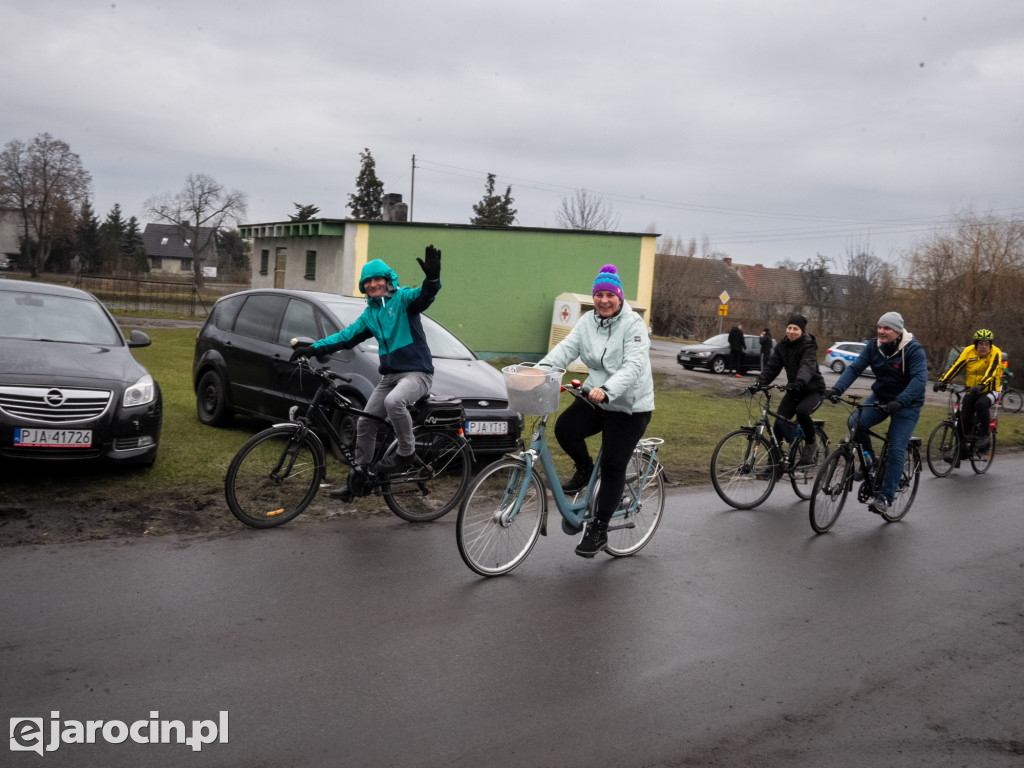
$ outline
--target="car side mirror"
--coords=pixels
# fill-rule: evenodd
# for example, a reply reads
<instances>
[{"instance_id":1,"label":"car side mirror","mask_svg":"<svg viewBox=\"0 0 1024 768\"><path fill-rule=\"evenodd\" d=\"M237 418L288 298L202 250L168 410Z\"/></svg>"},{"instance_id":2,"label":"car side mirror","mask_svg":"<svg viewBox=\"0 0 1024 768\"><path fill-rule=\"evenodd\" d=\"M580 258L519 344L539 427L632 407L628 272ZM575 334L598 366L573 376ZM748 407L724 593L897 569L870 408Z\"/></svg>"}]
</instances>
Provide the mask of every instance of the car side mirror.
<instances>
[{"instance_id":1,"label":"car side mirror","mask_svg":"<svg viewBox=\"0 0 1024 768\"><path fill-rule=\"evenodd\" d=\"M127 341L127 346L130 348L134 348L145 347L151 345L151 338L145 333L137 329L131 331L130 337Z\"/></svg>"}]
</instances>

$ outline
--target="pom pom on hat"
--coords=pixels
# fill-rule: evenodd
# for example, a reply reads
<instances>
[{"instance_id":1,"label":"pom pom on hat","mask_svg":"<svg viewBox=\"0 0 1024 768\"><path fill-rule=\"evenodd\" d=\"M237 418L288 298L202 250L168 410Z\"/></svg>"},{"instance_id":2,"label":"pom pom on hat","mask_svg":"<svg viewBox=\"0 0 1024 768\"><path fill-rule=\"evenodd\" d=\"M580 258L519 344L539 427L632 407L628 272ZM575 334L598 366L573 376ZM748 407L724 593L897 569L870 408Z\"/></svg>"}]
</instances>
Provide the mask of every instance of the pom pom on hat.
<instances>
[{"instance_id":1,"label":"pom pom on hat","mask_svg":"<svg viewBox=\"0 0 1024 768\"><path fill-rule=\"evenodd\" d=\"M593 284L592 295L601 290L611 291L617 295L620 301L624 301L624 297L621 280L614 265L609 264L602 267L597 276Z\"/></svg>"}]
</instances>

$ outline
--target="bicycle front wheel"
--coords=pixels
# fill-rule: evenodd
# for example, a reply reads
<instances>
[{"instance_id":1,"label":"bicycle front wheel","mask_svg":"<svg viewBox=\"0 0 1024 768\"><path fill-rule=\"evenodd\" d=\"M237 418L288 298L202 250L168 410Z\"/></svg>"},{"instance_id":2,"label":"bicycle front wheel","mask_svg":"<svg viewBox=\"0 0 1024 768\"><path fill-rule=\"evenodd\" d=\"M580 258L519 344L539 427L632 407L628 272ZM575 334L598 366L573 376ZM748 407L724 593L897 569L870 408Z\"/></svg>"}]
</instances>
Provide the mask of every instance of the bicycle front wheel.
<instances>
[{"instance_id":1,"label":"bicycle front wheel","mask_svg":"<svg viewBox=\"0 0 1024 768\"><path fill-rule=\"evenodd\" d=\"M1021 393L1015 390L1004 391L1001 400L1002 407L1007 411L1013 413L1019 413L1024 405L1024 398Z\"/></svg>"},{"instance_id":2,"label":"bicycle front wheel","mask_svg":"<svg viewBox=\"0 0 1024 768\"><path fill-rule=\"evenodd\" d=\"M728 434L716 446L711 459L711 476L714 487L721 499L736 509L751 509L763 503L772 492L777 478L777 470L769 442L752 431L740 429Z\"/></svg>"},{"instance_id":3,"label":"bicycle front wheel","mask_svg":"<svg viewBox=\"0 0 1024 768\"><path fill-rule=\"evenodd\" d=\"M295 518L310 504L318 491L325 473L325 454L319 442L297 425L286 425L267 429L255 435L246 442L230 463L225 480L225 496L230 510L242 522L254 528L267 528L281 525Z\"/></svg>"},{"instance_id":4,"label":"bicycle front wheel","mask_svg":"<svg viewBox=\"0 0 1024 768\"><path fill-rule=\"evenodd\" d=\"M392 473L383 484L382 493L388 507L399 517L410 522L426 522L438 519L456 507L461 500L471 479L470 448L463 439L449 431L435 429L414 430L416 456L423 462L403 472Z\"/></svg>"},{"instance_id":5,"label":"bicycle front wheel","mask_svg":"<svg viewBox=\"0 0 1024 768\"><path fill-rule=\"evenodd\" d=\"M536 472L528 471L525 462L512 458L506 458L489 465L473 480L460 508L456 525L456 535L459 552L466 565L477 574L490 577L508 573L526 558L538 540L546 505L545 489Z\"/></svg>"},{"instance_id":6,"label":"bicycle front wheel","mask_svg":"<svg viewBox=\"0 0 1024 768\"><path fill-rule=\"evenodd\" d=\"M989 468L994 457L996 445L996 432L992 431L989 435L989 446L984 452L980 453L972 450L970 461L973 471L978 474L984 474Z\"/></svg>"},{"instance_id":7,"label":"bicycle front wheel","mask_svg":"<svg viewBox=\"0 0 1024 768\"><path fill-rule=\"evenodd\" d=\"M957 427L951 422L945 421L936 426L929 438L926 450L926 459L930 470L936 477L945 477L949 475L956 465L960 452L960 440Z\"/></svg>"},{"instance_id":8,"label":"bicycle front wheel","mask_svg":"<svg viewBox=\"0 0 1024 768\"><path fill-rule=\"evenodd\" d=\"M607 550L613 556L628 556L634 554L644 547L654 535L663 514L665 496L663 467L651 450L635 451L627 469L627 483L622 502L625 513L612 518L609 524Z\"/></svg>"},{"instance_id":9,"label":"bicycle front wheel","mask_svg":"<svg viewBox=\"0 0 1024 768\"><path fill-rule=\"evenodd\" d=\"M895 495L893 502L888 512L882 513L882 517L888 522L894 522L903 518L909 510L916 495L920 480L921 462L919 451L913 446L907 448L904 457L904 462L900 480Z\"/></svg>"},{"instance_id":10,"label":"bicycle front wheel","mask_svg":"<svg viewBox=\"0 0 1024 768\"><path fill-rule=\"evenodd\" d=\"M827 532L834 525L845 503L850 487L850 482L854 469L854 454L848 446L841 446L826 459L815 478L809 509L809 518L812 529L819 534Z\"/></svg>"}]
</instances>

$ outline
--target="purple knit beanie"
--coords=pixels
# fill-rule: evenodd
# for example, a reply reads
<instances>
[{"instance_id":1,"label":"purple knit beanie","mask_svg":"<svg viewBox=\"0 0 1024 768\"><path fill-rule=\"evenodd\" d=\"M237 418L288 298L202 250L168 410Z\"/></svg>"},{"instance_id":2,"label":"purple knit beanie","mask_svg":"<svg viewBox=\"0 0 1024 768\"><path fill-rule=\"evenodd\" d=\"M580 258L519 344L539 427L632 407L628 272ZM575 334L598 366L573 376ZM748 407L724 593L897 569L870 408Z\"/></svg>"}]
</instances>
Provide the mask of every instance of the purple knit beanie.
<instances>
[{"instance_id":1,"label":"purple knit beanie","mask_svg":"<svg viewBox=\"0 0 1024 768\"><path fill-rule=\"evenodd\" d=\"M621 280L614 265L609 264L602 267L593 284L592 295L598 291L603 290L610 291L616 294L620 300L624 302L624 297Z\"/></svg>"}]
</instances>

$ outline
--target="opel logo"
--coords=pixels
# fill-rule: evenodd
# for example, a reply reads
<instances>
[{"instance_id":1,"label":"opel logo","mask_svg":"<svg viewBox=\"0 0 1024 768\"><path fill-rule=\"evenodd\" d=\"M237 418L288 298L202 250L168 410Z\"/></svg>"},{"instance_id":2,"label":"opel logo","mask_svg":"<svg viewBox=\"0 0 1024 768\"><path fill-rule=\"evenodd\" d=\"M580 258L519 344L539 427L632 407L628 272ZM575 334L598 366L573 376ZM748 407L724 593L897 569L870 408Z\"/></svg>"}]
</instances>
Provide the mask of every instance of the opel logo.
<instances>
[{"instance_id":1,"label":"opel logo","mask_svg":"<svg viewBox=\"0 0 1024 768\"><path fill-rule=\"evenodd\" d=\"M59 408L65 401L65 397L61 391L57 389L52 389L47 392L44 399L48 405L54 408Z\"/></svg>"}]
</instances>

